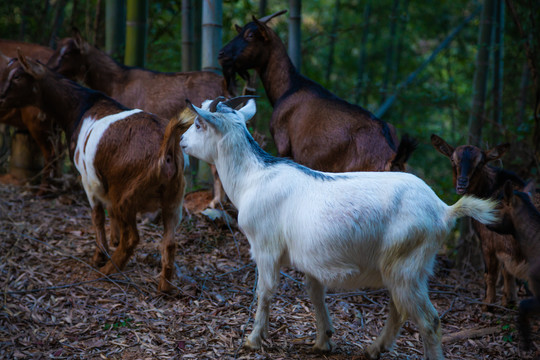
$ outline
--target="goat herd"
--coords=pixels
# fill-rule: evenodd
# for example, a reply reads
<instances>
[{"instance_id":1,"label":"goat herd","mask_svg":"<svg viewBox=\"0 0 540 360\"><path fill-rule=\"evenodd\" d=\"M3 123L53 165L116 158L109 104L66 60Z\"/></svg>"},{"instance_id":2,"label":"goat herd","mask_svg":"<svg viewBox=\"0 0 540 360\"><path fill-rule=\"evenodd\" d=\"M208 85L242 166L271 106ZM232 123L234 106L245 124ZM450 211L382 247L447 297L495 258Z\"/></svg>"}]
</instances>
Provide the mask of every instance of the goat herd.
<instances>
[{"instance_id":1,"label":"goat herd","mask_svg":"<svg viewBox=\"0 0 540 360\"><path fill-rule=\"evenodd\" d=\"M257 294L258 304L252 331L245 344L257 350L268 331L270 301L278 283L280 265L290 265L304 273L315 312L317 333L314 350L331 351L332 323L324 300L326 288L386 287L390 295L388 320L379 337L365 351L373 359L390 349L404 321L410 318L420 330L426 359L442 359L440 320L428 296L428 279L433 269L435 255L459 217L471 216L483 249L486 287L484 305L493 304L500 261L504 280L504 305L516 301L515 277L527 280L534 297L520 302L518 322L524 346L530 346L529 316L540 309L540 214L530 200L534 190L511 172L487 164L503 155L509 145L500 145L488 150L468 145L455 148L434 134L430 140L436 149L451 160L456 191L464 197L451 207L442 202L424 181L404 171L407 160L416 147L416 141L405 135L399 141L394 127L360 107L344 101L296 71L279 36L266 24L285 10L237 27L238 35L218 53L225 77L209 72L163 73L123 66L86 41L75 30L72 37L59 41L56 52L41 46L2 40L0 49L8 59L1 67L0 112L2 122L27 128L44 153L45 167L40 193L47 190L50 179L56 175L54 139L49 136L54 122L65 132L70 157L79 172L90 204L97 245L92 261L106 275L123 268L139 243L136 214L161 209L164 231L161 247L161 271L158 291L171 292L176 247L174 237L181 215L185 184L183 154L188 154L215 165L215 204L222 200L221 187L238 210L238 223L248 239L258 270ZM248 69L256 69L274 111L269 125L280 157L273 157L262 150L247 131L246 122L257 112L253 96L232 97L236 73L246 77ZM105 230L105 209L110 217L110 243L116 247L111 256Z\"/></svg>"}]
</instances>

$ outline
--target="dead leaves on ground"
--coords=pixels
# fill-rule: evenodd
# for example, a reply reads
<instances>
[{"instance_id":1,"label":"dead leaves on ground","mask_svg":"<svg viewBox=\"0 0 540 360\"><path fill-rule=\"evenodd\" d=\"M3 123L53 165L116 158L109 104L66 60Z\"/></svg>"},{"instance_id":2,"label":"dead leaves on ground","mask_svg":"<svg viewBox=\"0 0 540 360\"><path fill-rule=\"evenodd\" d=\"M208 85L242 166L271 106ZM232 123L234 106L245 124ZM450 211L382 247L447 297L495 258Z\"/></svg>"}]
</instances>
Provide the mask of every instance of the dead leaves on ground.
<instances>
[{"instance_id":1,"label":"dead leaves on ground","mask_svg":"<svg viewBox=\"0 0 540 360\"><path fill-rule=\"evenodd\" d=\"M380 332L387 314L387 296L385 290L331 291L326 298L332 315L336 332L333 338L336 348L331 354L312 354L311 347L315 337L315 323L310 304L302 284L302 275L291 269L283 269L280 285L272 306L269 338L259 352L245 351L242 346L244 339L251 329L255 309L254 292L256 268L250 259L247 241L235 225L219 219L214 222L201 215L186 215L177 233L176 275L174 282L177 292L172 296L156 294L160 263L158 248L163 228L146 220L140 221L141 242L123 273L105 278L88 264L94 249L94 235L84 193L71 190L51 199L38 199L23 188L0 184L0 282L2 289L0 320L0 358L5 358L184 359L365 359L361 352ZM514 324L515 310L498 307L494 313L482 313L480 309L483 287L481 274L470 271L459 273L444 268L445 262L440 260L437 272L430 285L432 299L441 317L445 358L450 359L532 359L539 355L538 320L534 324L536 349L530 353L520 353ZM414 324L406 323L393 350L384 357L390 359L422 359L422 344ZM235 219L235 210L228 204L225 209Z\"/></svg>"}]
</instances>

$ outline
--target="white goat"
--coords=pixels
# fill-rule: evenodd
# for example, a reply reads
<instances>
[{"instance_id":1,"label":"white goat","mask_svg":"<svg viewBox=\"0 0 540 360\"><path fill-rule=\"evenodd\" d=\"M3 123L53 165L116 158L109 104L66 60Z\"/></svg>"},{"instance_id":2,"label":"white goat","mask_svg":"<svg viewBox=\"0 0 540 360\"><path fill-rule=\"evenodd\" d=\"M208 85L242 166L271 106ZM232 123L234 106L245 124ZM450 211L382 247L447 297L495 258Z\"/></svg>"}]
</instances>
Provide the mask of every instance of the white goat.
<instances>
[{"instance_id":1,"label":"white goat","mask_svg":"<svg viewBox=\"0 0 540 360\"><path fill-rule=\"evenodd\" d=\"M181 146L185 152L202 160L215 164L227 195L238 209L238 223L249 240L252 256L258 267L258 305L252 332L247 338L246 346L253 349L261 348L261 338L268 335L269 303L278 283L280 266L290 264L306 275L309 294L315 309L317 333L314 349L327 351L331 349L332 324L324 300L325 288L387 287L390 294L390 314L382 333L366 351L371 358L377 358L381 352L390 349L403 322L408 318L415 322L423 339L425 356L429 359L442 359L441 336L439 317L428 296L427 282L432 270L436 253L457 218L470 215L482 223L495 222L494 202L465 196L451 207L442 202L425 182L411 174L396 172L325 173L309 169L286 159L273 157L263 151L251 137L244 123L256 113L255 101L251 99L240 111L229 107L230 101L217 104L215 113L206 109L209 103L203 104L203 109L190 105L198 115L194 123L182 137Z\"/></svg>"}]
</instances>

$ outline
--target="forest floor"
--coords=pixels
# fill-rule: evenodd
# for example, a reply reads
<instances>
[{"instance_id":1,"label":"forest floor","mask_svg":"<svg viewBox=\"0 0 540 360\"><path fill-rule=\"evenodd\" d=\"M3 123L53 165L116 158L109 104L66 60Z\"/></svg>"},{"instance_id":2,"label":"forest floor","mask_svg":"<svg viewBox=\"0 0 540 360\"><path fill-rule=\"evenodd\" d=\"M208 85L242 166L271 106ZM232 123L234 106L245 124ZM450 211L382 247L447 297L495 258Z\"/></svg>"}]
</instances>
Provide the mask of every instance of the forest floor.
<instances>
[{"instance_id":1,"label":"forest floor","mask_svg":"<svg viewBox=\"0 0 540 360\"><path fill-rule=\"evenodd\" d=\"M234 221L212 220L201 214L186 214L177 232L176 276L173 281L176 291L172 296L156 293L160 263L158 247L162 232L162 226L143 219L138 223L142 241L122 273L104 277L88 264L95 247L89 208L84 194L78 186L62 186L53 198L36 198L28 187L0 185L0 273L1 295L0 326L0 359L53 358L58 359L365 359L363 351L380 332L387 315L388 296L386 290L329 291L326 299L335 327L333 352L328 354L312 353L311 347L315 337L315 322L300 273L285 268L271 308L269 337L260 351L254 352L243 349L244 339L251 329L256 306L254 294L256 267L249 255L249 245ZM520 350L515 323L516 309L495 306L492 312L482 312L483 275L475 270L457 271L449 268L450 261L442 254L437 257L436 271L430 282L430 296L441 317L444 355L448 359L534 359L540 356L539 320L534 321L533 350L526 353ZM414 324L407 321L392 351L383 355L383 359L422 359L422 344ZM236 213L230 204L225 209L235 219ZM526 295L520 288L520 299Z\"/></svg>"}]
</instances>

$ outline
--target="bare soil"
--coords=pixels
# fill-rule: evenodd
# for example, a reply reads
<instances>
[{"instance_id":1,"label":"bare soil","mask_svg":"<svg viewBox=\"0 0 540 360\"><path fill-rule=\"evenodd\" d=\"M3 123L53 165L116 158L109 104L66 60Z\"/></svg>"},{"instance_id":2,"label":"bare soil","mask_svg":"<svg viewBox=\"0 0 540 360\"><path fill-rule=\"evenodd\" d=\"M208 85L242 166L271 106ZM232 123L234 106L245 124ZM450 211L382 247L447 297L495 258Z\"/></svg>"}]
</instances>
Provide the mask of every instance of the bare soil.
<instances>
[{"instance_id":1,"label":"bare soil","mask_svg":"<svg viewBox=\"0 0 540 360\"><path fill-rule=\"evenodd\" d=\"M0 332L0 359L53 358L58 359L364 359L363 350L380 332L387 315L387 294L385 290L360 289L356 291L329 290L327 301L335 325L334 350L328 354L312 353L311 347L315 337L315 322L302 280L302 275L292 269L283 269L280 284L273 302L270 318L270 337L259 352L243 349L244 339L251 329L255 310L256 267L249 255L249 245L234 221L214 220L194 212L195 207L201 208L201 198L209 200L208 194L195 195L187 202L192 211L186 214L177 232L178 249L176 256L177 275L173 282L176 290L173 295L158 294L156 290L160 267L159 248L162 226L142 217L139 223L141 243L122 273L104 276L88 264L95 246L88 203L75 178L69 180L50 198L36 198L32 188L0 184L0 281L1 289ZM539 320L533 321L534 339L533 350L526 353L520 350L515 324L516 309L496 305L491 312L482 312L483 277L480 271L451 269L446 254L441 253L437 260L436 271L430 283L430 296L441 317L444 355L448 359L534 359L540 356ZM384 359L421 359L423 353L421 340L414 324L406 322L392 352L383 355ZM224 208L234 220L237 212L228 203ZM525 290L521 287L520 298L526 297Z\"/></svg>"}]
</instances>

